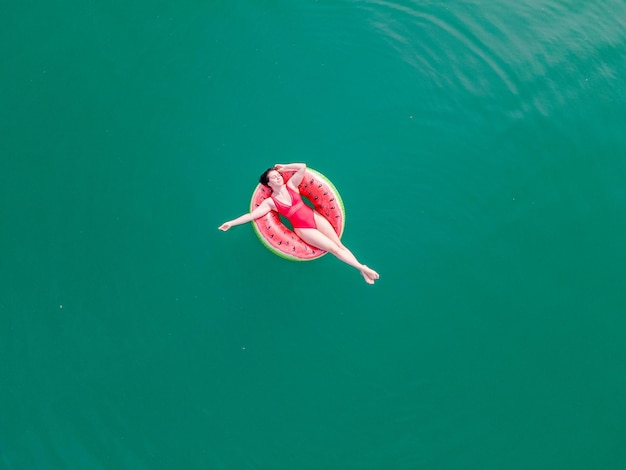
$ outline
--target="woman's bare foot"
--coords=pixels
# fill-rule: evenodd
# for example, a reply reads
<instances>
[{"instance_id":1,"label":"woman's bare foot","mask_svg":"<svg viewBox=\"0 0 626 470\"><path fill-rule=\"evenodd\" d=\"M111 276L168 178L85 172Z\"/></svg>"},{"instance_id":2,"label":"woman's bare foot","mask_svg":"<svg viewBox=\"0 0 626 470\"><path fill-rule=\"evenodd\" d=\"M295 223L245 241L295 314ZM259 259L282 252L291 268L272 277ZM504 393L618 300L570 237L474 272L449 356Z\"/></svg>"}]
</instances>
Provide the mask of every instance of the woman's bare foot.
<instances>
[{"instance_id":1,"label":"woman's bare foot","mask_svg":"<svg viewBox=\"0 0 626 470\"><path fill-rule=\"evenodd\" d=\"M362 268L361 273L368 284L374 284L375 280L379 279L379 274L375 271L364 265L363 270Z\"/></svg>"},{"instance_id":2,"label":"woman's bare foot","mask_svg":"<svg viewBox=\"0 0 626 470\"><path fill-rule=\"evenodd\" d=\"M374 280L368 276L365 272L366 271L361 271L361 273L365 280L368 284L374 284Z\"/></svg>"}]
</instances>

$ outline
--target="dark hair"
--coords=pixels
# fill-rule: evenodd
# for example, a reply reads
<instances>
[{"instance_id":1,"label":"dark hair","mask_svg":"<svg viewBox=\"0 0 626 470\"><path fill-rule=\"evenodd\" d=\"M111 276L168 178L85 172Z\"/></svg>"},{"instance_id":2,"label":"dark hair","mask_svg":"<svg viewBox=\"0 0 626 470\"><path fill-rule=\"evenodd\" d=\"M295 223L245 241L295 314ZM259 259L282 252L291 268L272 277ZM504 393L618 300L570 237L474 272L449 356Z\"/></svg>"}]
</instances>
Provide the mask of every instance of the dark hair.
<instances>
[{"instance_id":1,"label":"dark hair","mask_svg":"<svg viewBox=\"0 0 626 470\"><path fill-rule=\"evenodd\" d=\"M267 187L269 187L268 183L269 181L269 175L268 177L269 172L276 170L274 169L276 168L272 167L270 168L269 168L260 176L259 181L261 184Z\"/></svg>"}]
</instances>

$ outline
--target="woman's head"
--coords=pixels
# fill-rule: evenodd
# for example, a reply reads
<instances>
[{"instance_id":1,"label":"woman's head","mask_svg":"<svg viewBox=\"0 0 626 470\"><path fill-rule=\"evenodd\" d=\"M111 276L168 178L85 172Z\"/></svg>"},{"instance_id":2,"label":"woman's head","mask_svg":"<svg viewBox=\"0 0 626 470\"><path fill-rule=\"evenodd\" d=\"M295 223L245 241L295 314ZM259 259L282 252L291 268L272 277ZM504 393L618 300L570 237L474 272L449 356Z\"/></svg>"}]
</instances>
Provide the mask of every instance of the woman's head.
<instances>
[{"instance_id":1,"label":"woman's head","mask_svg":"<svg viewBox=\"0 0 626 470\"><path fill-rule=\"evenodd\" d=\"M269 168L263 172L259 179L259 182L265 186L267 186L269 187L268 183L269 181L269 173L275 169L273 168Z\"/></svg>"},{"instance_id":2,"label":"woman's head","mask_svg":"<svg viewBox=\"0 0 626 470\"><path fill-rule=\"evenodd\" d=\"M272 188L278 184L282 184L283 180L282 179L282 175L276 169L272 167L267 169L259 178L259 182L265 186Z\"/></svg>"}]
</instances>

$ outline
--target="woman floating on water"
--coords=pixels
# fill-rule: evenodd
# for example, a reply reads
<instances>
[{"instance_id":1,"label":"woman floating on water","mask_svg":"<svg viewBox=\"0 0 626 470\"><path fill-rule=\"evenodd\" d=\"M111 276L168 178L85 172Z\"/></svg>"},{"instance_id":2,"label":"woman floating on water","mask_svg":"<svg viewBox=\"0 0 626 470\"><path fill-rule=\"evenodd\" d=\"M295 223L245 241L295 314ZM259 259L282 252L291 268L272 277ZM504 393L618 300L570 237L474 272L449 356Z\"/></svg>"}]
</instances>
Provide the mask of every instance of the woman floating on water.
<instances>
[{"instance_id":1,"label":"woman floating on water","mask_svg":"<svg viewBox=\"0 0 626 470\"><path fill-rule=\"evenodd\" d=\"M221 225L218 229L225 231L234 226L243 224L264 216L272 210L277 212L287 218L293 227L295 233L308 244L335 255L338 259L359 270L368 284L373 284L379 278L379 274L365 265L360 263L348 248L343 245L339 237L328 220L321 214L304 203L298 189L306 170L306 165L302 163L295 163L291 164L278 164L264 172L260 178L260 182L272 190L271 197L267 198L253 211ZM285 184L281 171L296 170L295 174Z\"/></svg>"}]
</instances>

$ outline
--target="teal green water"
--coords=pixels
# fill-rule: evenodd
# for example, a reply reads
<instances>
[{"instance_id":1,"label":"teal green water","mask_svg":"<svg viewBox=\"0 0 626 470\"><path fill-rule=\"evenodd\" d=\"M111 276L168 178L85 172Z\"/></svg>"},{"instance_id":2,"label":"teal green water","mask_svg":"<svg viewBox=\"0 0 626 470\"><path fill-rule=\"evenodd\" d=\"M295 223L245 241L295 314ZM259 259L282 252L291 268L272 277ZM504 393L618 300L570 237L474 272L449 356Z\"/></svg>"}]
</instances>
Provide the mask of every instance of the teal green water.
<instances>
[{"instance_id":1,"label":"teal green water","mask_svg":"<svg viewBox=\"0 0 626 470\"><path fill-rule=\"evenodd\" d=\"M624 281L626 218L626 5L623 1L433 2L250 0L201 2L28 2L5 6L0 21L0 133L0 286L0 468L423 469L620 469L626 466L626 300ZM216 226L245 212L258 175L269 165L303 160L333 180L346 206L345 244L382 275L376 286L367 286L357 272L330 256L308 263L290 263L265 250L248 225L220 233Z\"/></svg>"}]
</instances>

